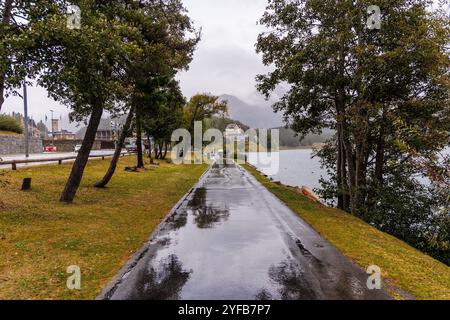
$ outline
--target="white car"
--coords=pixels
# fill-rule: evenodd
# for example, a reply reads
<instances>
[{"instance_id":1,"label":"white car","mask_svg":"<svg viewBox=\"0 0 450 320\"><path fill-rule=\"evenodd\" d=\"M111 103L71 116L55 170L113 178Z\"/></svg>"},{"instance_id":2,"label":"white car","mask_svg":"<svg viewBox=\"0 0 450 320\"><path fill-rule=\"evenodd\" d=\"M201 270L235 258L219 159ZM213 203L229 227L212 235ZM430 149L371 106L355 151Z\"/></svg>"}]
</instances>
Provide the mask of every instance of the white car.
<instances>
[{"instance_id":1,"label":"white car","mask_svg":"<svg viewBox=\"0 0 450 320\"><path fill-rule=\"evenodd\" d=\"M74 152L77 153L80 151L82 145L81 144L77 144L74 148Z\"/></svg>"}]
</instances>

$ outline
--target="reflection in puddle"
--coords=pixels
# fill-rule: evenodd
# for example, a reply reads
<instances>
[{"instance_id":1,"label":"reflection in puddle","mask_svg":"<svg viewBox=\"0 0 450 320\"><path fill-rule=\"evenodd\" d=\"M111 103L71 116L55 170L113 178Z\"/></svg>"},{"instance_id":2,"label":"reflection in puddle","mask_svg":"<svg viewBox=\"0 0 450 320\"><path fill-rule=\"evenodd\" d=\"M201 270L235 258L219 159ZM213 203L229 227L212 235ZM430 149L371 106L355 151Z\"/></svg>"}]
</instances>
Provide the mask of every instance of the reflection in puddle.
<instances>
[{"instance_id":1,"label":"reflection in puddle","mask_svg":"<svg viewBox=\"0 0 450 320\"><path fill-rule=\"evenodd\" d=\"M230 217L230 213L228 208L220 208L207 204L206 197L207 190L203 188L196 189L196 191L192 199L189 203L189 205L193 211L194 219L195 224L201 229L209 229L213 228L217 224L225 221Z\"/></svg>"},{"instance_id":2,"label":"reflection in puddle","mask_svg":"<svg viewBox=\"0 0 450 320\"><path fill-rule=\"evenodd\" d=\"M317 296L312 289L310 284L306 279L304 274L299 266L291 260L285 260L278 265L270 268L269 273L270 279L276 283L279 286L278 291L282 300L306 300L317 299Z\"/></svg>"},{"instance_id":3,"label":"reflection in puddle","mask_svg":"<svg viewBox=\"0 0 450 320\"><path fill-rule=\"evenodd\" d=\"M190 207L197 208L203 206L205 206L206 202L206 196L207 190L204 188L199 188L197 189L196 189L192 199L190 200L188 204Z\"/></svg>"},{"instance_id":4,"label":"reflection in puddle","mask_svg":"<svg viewBox=\"0 0 450 320\"><path fill-rule=\"evenodd\" d=\"M168 226L169 229L175 231L180 229L186 226L187 222L187 218L188 216L187 212L179 212L177 211L167 220Z\"/></svg>"},{"instance_id":5,"label":"reflection in puddle","mask_svg":"<svg viewBox=\"0 0 450 320\"><path fill-rule=\"evenodd\" d=\"M227 220L229 216L229 211L226 209L217 209L213 207L205 207L194 210L194 214L195 218L194 220L199 229L210 229L214 227L218 223L223 222Z\"/></svg>"},{"instance_id":6,"label":"reflection in puddle","mask_svg":"<svg viewBox=\"0 0 450 320\"><path fill-rule=\"evenodd\" d=\"M181 290L188 280L192 271L187 271L183 270L183 267L177 256L172 255L159 262L159 264L155 267L151 266L142 270L139 284L136 288L136 295L131 299L150 300L178 300Z\"/></svg>"}]
</instances>

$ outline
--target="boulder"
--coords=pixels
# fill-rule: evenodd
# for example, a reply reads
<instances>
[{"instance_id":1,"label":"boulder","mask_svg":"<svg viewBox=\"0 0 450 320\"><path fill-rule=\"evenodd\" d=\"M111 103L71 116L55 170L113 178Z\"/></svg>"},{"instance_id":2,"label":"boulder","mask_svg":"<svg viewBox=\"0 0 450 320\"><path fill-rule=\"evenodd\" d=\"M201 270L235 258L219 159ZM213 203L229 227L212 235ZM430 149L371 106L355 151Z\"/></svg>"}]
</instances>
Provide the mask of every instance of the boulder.
<instances>
[{"instance_id":1,"label":"boulder","mask_svg":"<svg viewBox=\"0 0 450 320\"><path fill-rule=\"evenodd\" d=\"M305 196L311 200L318 203L322 203L321 202L319 198L310 188L306 186L302 186L301 188L296 188L296 192L300 194Z\"/></svg>"}]
</instances>

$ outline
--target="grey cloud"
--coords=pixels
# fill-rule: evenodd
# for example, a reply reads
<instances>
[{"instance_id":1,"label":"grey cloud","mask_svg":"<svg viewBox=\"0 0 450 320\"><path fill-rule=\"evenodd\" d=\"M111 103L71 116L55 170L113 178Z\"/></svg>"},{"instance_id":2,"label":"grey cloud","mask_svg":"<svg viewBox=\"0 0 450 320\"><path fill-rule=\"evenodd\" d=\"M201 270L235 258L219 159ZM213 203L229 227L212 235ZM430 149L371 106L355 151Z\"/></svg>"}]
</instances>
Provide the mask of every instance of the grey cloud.
<instances>
[{"instance_id":1,"label":"grey cloud","mask_svg":"<svg viewBox=\"0 0 450 320\"><path fill-rule=\"evenodd\" d=\"M185 96L189 97L199 92L207 92L218 95L225 94L234 95L248 103L262 100L260 95L256 93L255 84L255 75L267 72L267 68L262 64L261 59L255 52L255 44L258 34L264 29L256 23L262 15L267 4L267 0L185 0L184 3L198 28L202 26L203 34L202 40L199 45L189 71L180 73L178 77L181 82L181 87ZM49 117L50 109L55 110L58 118L61 113L65 119L70 110L49 98L45 89L33 87L29 89L30 113L35 120L44 119L46 113ZM23 112L23 103L21 99L12 97L7 99L5 103L4 112L18 111ZM65 120L69 129L74 127L67 124L68 120Z\"/></svg>"}]
</instances>

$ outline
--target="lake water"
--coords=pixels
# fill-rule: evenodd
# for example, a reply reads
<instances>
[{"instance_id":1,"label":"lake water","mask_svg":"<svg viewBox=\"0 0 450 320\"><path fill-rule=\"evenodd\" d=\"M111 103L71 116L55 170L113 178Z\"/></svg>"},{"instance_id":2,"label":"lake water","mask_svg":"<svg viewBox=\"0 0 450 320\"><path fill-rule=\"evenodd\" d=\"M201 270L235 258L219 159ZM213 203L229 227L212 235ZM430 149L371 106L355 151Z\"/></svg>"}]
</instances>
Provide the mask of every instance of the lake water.
<instances>
[{"instance_id":1,"label":"lake water","mask_svg":"<svg viewBox=\"0 0 450 320\"><path fill-rule=\"evenodd\" d=\"M254 153L249 156L249 163L255 166L261 172L267 175L276 181L279 181L286 185L299 187L304 186L312 188L321 188L320 181L319 183L321 177L328 179L329 177L326 170L322 169L318 157L312 158L313 150L296 150L280 151L279 162L280 163L278 173L272 175L273 168L269 169L259 164ZM450 155L450 148L446 148L442 153L444 155ZM418 180L425 184L429 184L429 180L422 178Z\"/></svg>"},{"instance_id":2,"label":"lake water","mask_svg":"<svg viewBox=\"0 0 450 320\"><path fill-rule=\"evenodd\" d=\"M328 178L326 170L322 169L318 157L312 158L313 153L312 149L304 149L300 150L292 150L280 151L279 164L279 169L277 174L272 174L273 169L270 170L259 164L255 157L249 156L249 163L255 166L259 170L273 179L287 185L300 187L305 186L312 188L320 188L321 186L319 181L321 177Z\"/></svg>"}]
</instances>

